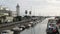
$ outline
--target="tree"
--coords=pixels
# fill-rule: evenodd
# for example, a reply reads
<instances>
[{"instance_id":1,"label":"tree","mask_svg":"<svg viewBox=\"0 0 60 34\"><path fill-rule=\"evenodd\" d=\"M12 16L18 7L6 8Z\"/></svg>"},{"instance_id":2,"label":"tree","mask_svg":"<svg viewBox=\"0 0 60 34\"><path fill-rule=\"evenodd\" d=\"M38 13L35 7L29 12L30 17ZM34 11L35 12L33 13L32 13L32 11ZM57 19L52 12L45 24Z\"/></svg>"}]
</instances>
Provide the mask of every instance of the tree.
<instances>
[{"instance_id":1,"label":"tree","mask_svg":"<svg viewBox=\"0 0 60 34\"><path fill-rule=\"evenodd\" d=\"M26 9L25 12L26 15L28 13Z\"/></svg>"},{"instance_id":2,"label":"tree","mask_svg":"<svg viewBox=\"0 0 60 34\"><path fill-rule=\"evenodd\" d=\"M29 13L31 16L31 11Z\"/></svg>"}]
</instances>

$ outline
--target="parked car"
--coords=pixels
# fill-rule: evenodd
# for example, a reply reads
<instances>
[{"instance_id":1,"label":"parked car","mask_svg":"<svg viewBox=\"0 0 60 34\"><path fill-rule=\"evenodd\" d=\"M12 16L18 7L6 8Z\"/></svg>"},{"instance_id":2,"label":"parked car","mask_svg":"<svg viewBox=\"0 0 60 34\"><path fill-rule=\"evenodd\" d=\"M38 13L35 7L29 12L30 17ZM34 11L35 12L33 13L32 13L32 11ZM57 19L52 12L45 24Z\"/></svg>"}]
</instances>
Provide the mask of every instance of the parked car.
<instances>
[{"instance_id":1,"label":"parked car","mask_svg":"<svg viewBox=\"0 0 60 34\"><path fill-rule=\"evenodd\" d=\"M59 19L56 24L57 24L57 26L59 33L60 34L60 19Z\"/></svg>"},{"instance_id":2,"label":"parked car","mask_svg":"<svg viewBox=\"0 0 60 34\"><path fill-rule=\"evenodd\" d=\"M56 23L48 23L47 26L46 33L49 34L59 34L58 29L56 25Z\"/></svg>"},{"instance_id":3,"label":"parked car","mask_svg":"<svg viewBox=\"0 0 60 34\"><path fill-rule=\"evenodd\" d=\"M23 30L22 26L21 28L17 26L12 29L10 30L13 31L19 31L19 32L23 31Z\"/></svg>"},{"instance_id":4,"label":"parked car","mask_svg":"<svg viewBox=\"0 0 60 34\"><path fill-rule=\"evenodd\" d=\"M57 30L56 24L48 24L47 26L46 33L49 34L54 34L58 33L58 28Z\"/></svg>"},{"instance_id":5,"label":"parked car","mask_svg":"<svg viewBox=\"0 0 60 34\"><path fill-rule=\"evenodd\" d=\"M57 23L58 21L58 19L50 19L49 18L48 23Z\"/></svg>"},{"instance_id":6,"label":"parked car","mask_svg":"<svg viewBox=\"0 0 60 34\"><path fill-rule=\"evenodd\" d=\"M38 24L40 21L37 21Z\"/></svg>"},{"instance_id":7,"label":"parked car","mask_svg":"<svg viewBox=\"0 0 60 34\"><path fill-rule=\"evenodd\" d=\"M28 28L32 26L31 24L27 23L23 24L25 27L26 28Z\"/></svg>"},{"instance_id":8,"label":"parked car","mask_svg":"<svg viewBox=\"0 0 60 34\"><path fill-rule=\"evenodd\" d=\"M60 16L56 16L55 19L60 19Z\"/></svg>"},{"instance_id":9,"label":"parked car","mask_svg":"<svg viewBox=\"0 0 60 34\"><path fill-rule=\"evenodd\" d=\"M21 30L25 30L27 28L25 27L27 26L21 25L18 27L23 29Z\"/></svg>"},{"instance_id":10,"label":"parked car","mask_svg":"<svg viewBox=\"0 0 60 34\"><path fill-rule=\"evenodd\" d=\"M13 31L8 30L4 30L0 33L3 34L13 34Z\"/></svg>"},{"instance_id":11,"label":"parked car","mask_svg":"<svg viewBox=\"0 0 60 34\"><path fill-rule=\"evenodd\" d=\"M35 26L37 22L29 22L30 25L31 23L31 27L34 27Z\"/></svg>"}]
</instances>

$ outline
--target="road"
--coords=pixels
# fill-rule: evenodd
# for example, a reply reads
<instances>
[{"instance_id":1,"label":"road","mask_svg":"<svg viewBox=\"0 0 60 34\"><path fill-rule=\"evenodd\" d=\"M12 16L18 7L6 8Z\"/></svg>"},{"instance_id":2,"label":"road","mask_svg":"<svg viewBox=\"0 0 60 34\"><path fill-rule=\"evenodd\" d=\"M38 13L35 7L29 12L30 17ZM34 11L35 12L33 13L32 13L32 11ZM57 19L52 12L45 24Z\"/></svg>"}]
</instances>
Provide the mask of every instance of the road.
<instances>
[{"instance_id":1,"label":"road","mask_svg":"<svg viewBox=\"0 0 60 34\"><path fill-rule=\"evenodd\" d=\"M34 27L32 27L28 29L27 29L20 33L21 34L46 34L46 29L48 21L49 18L46 18L46 19L42 21L42 22L38 24Z\"/></svg>"}]
</instances>

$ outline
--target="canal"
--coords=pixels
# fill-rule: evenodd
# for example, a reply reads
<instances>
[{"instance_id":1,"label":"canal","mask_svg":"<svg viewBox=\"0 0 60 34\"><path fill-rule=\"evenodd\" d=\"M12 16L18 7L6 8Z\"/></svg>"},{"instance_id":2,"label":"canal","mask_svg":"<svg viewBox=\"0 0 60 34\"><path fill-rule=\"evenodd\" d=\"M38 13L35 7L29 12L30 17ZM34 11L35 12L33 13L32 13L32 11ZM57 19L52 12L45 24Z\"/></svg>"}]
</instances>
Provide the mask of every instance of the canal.
<instances>
[{"instance_id":1,"label":"canal","mask_svg":"<svg viewBox=\"0 0 60 34\"><path fill-rule=\"evenodd\" d=\"M46 29L48 21L48 18L46 18L46 19L42 21L42 22L37 24L35 27L31 27L28 29L26 29L22 32L19 34L46 34Z\"/></svg>"}]
</instances>

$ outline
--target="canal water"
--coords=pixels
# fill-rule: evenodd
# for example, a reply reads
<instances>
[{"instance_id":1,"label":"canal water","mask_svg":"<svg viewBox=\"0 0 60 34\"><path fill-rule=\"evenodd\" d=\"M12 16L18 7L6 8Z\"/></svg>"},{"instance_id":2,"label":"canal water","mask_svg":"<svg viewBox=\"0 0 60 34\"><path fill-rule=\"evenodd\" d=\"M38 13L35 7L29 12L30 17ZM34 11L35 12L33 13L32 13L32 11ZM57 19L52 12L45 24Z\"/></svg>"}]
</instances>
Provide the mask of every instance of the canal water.
<instances>
[{"instance_id":1,"label":"canal water","mask_svg":"<svg viewBox=\"0 0 60 34\"><path fill-rule=\"evenodd\" d=\"M38 24L34 27L30 27L32 28L27 29L20 33L21 34L46 34L46 30L48 19L45 19L45 20Z\"/></svg>"}]
</instances>

